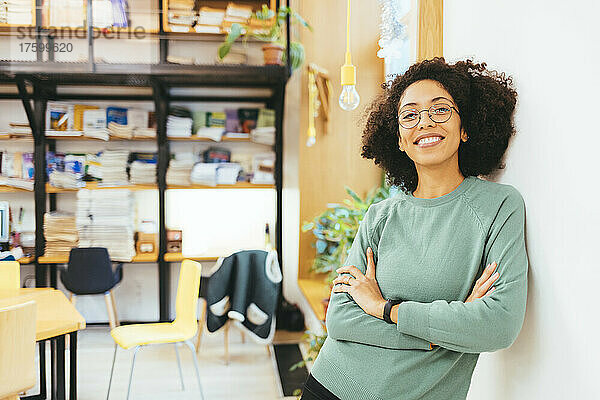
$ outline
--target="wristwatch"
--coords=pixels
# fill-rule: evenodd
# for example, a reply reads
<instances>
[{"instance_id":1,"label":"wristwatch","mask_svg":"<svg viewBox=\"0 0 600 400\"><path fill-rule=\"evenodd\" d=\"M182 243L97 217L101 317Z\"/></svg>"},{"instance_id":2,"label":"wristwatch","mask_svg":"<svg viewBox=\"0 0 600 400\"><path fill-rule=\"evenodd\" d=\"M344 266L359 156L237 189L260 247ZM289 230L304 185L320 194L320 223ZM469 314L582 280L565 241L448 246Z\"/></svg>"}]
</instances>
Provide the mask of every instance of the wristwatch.
<instances>
[{"instance_id":1,"label":"wristwatch","mask_svg":"<svg viewBox=\"0 0 600 400\"><path fill-rule=\"evenodd\" d=\"M396 324L391 320L390 313L391 315L391 310L394 305L400 304L403 300L394 300L388 299L384 307L383 317L384 321L390 324Z\"/></svg>"}]
</instances>

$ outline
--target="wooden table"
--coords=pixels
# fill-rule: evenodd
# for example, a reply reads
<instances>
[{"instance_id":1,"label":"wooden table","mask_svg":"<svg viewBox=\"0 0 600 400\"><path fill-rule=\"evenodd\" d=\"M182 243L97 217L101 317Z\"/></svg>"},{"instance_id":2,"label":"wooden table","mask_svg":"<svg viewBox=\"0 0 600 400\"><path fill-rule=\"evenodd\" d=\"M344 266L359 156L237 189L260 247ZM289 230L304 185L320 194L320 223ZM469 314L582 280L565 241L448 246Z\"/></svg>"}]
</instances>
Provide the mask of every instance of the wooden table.
<instances>
[{"instance_id":1,"label":"wooden table","mask_svg":"<svg viewBox=\"0 0 600 400\"><path fill-rule=\"evenodd\" d=\"M85 328L85 320L61 291L50 288L26 288L15 290L0 290L0 307L18 304L33 300L37 304L36 317L36 341L39 342L40 362L40 394L27 397L31 399L46 399L45 343L47 339L51 341L51 383L52 389L51 400L66 400L65 379L65 337L68 333L70 340L70 381L69 400L76 400L77 394L76 362L77 340L77 331Z\"/></svg>"}]
</instances>

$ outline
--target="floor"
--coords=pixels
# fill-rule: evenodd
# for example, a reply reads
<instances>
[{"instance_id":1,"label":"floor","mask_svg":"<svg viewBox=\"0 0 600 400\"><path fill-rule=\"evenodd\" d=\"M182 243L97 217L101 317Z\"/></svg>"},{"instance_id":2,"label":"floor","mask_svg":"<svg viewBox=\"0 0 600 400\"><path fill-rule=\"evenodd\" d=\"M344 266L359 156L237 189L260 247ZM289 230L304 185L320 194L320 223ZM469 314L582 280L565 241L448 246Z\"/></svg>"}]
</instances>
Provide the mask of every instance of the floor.
<instances>
[{"instance_id":1,"label":"floor","mask_svg":"<svg viewBox=\"0 0 600 400\"><path fill-rule=\"evenodd\" d=\"M245 343L242 343L240 331L232 327L229 333L229 365L225 365L222 330L212 333L204 332L198 357L201 381L205 400L226 400L233 399L255 400L281 399L274 364L266 345L256 343L246 335ZM185 390L181 390L174 345L157 345L141 349L138 353L134 372L131 399L199 399L199 392L190 351L186 345L179 346L184 379ZM90 327L79 333L78 348L78 400L105 400L107 391L114 346L108 327ZM110 399L125 399L133 352L118 348ZM278 331L273 342L299 342L302 333ZM40 393L37 387L30 390L27 394Z\"/></svg>"}]
</instances>

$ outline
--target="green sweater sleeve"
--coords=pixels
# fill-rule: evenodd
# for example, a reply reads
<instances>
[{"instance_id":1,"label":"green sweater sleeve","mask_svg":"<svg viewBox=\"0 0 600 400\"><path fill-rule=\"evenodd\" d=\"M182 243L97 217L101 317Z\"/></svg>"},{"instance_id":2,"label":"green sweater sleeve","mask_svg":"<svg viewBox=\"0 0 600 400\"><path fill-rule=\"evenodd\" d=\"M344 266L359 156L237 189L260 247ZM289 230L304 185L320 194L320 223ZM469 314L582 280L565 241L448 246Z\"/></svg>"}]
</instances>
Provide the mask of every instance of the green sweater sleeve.
<instances>
[{"instance_id":1,"label":"green sweater sleeve","mask_svg":"<svg viewBox=\"0 0 600 400\"><path fill-rule=\"evenodd\" d=\"M431 346L428 341L409 334L398 332L395 325L389 324L382 320L366 313L357 305L348 293L332 293L326 315L326 325L328 336L337 340L348 341L393 349L415 349L430 350ZM344 265L353 265L365 273L367 264L366 257L367 247L371 247L376 255L378 249L372 241L372 228L376 214L371 206L360 224L356 235Z\"/></svg>"},{"instance_id":2,"label":"green sweater sleeve","mask_svg":"<svg viewBox=\"0 0 600 400\"><path fill-rule=\"evenodd\" d=\"M524 235L524 221L525 207L521 195L514 189L504 200L491 225L484 251L485 266L496 260L498 266L499 278L494 284L496 290L491 294L471 302L436 300L430 303L404 302L399 306L397 328L400 333L417 336L447 349L467 353L490 352L509 347L516 339L523 323L525 312L527 292L527 279L528 261L526 253Z\"/></svg>"}]
</instances>

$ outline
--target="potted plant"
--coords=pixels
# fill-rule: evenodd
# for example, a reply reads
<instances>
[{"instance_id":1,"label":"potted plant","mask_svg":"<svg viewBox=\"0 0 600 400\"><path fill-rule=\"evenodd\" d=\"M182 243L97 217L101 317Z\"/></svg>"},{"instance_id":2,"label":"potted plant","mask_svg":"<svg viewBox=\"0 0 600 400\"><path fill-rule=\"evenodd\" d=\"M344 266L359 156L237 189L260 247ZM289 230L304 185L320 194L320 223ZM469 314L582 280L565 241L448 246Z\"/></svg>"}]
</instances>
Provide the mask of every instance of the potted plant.
<instances>
[{"instance_id":1,"label":"potted plant","mask_svg":"<svg viewBox=\"0 0 600 400\"><path fill-rule=\"evenodd\" d=\"M232 24L231 28L225 40L218 49L218 57L222 61L230 51L233 44L241 35L245 41L250 37L267 43L262 47L264 55L265 64L276 64L281 65L285 60L285 41L283 28L287 17L289 14L292 23L298 23L302 26L312 31L312 27L297 13L289 7L280 7L276 16L274 11L263 5L261 10L254 13L253 18L259 24L248 24L244 25L237 23ZM294 41L290 41L290 63L293 71L303 64L305 57L304 47L301 43Z\"/></svg>"}]
</instances>

